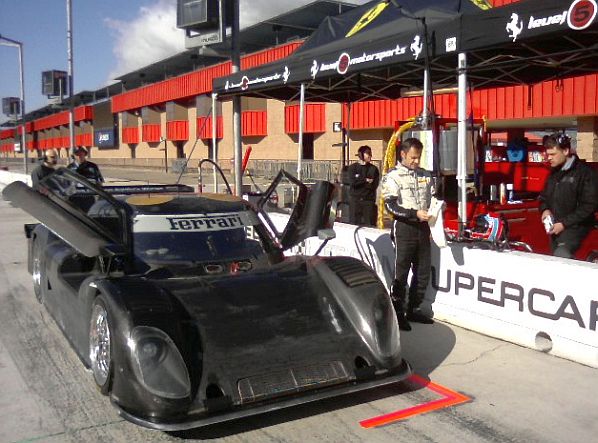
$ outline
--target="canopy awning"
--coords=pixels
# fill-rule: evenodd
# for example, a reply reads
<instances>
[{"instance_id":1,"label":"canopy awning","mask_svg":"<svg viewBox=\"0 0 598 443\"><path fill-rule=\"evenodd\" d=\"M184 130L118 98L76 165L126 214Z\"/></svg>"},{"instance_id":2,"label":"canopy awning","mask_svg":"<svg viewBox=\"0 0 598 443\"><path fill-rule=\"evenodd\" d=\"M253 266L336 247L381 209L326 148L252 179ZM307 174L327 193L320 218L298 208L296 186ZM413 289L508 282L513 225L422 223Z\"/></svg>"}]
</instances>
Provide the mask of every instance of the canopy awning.
<instances>
[{"instance_id":1,"label":"canopy awning","mask_svg":"<svg viewBox=\"0 0 598 443\"><path fill-rule=\"evenodd\" d=\"M221 96L238 94L288 100L297 99L301 83L306 85L306 100L336 102L399 98L408 89L421 89L427 52L430 77L434 88L456 86L457 53L468 53L468 83L474 87L489 87L519 84L531 84L549 79L569 77L598 71L598 33L596 0L529 0L498 8L490 8L484 1L414 0L395 2L376 0L339 16L327 18L313 35L291 56L273 63L214 80L214 91Z\"/></svg>"}]
</instances>

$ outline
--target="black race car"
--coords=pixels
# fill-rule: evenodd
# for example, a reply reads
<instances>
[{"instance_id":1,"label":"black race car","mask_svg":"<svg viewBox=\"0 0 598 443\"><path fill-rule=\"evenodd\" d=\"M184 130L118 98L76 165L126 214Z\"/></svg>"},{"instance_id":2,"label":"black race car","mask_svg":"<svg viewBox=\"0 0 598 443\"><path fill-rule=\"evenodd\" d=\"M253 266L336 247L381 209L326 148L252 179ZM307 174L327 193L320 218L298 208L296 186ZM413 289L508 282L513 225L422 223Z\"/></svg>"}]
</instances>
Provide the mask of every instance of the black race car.
<instances>
[{"instance_id":1,"label":"black race car","mask_svg":"<svg viewBox=\"0 0 598 443\"><path fill-rule=\"evenodd\" d=\"M279 235L263 211L241 199L225 194L194 194L192 188L179 185L151 186L99 187L63 168L43 180L35 191L19 181L4 188L3 197L38 219L40 223L24 226L29 244L29 265L36 297L44 304L85 365L90 368L99 390L109 397L124 418L142 426L169 431L188 429L399 381L410 375L409 365L402 359L398 327L387 290L372 270L360 261L346 257L284 257L283 251L311 235L331 236L333 184L321 181L309 189L298 181L299 194L287 228Z\"/></svg>"}]
</instances>

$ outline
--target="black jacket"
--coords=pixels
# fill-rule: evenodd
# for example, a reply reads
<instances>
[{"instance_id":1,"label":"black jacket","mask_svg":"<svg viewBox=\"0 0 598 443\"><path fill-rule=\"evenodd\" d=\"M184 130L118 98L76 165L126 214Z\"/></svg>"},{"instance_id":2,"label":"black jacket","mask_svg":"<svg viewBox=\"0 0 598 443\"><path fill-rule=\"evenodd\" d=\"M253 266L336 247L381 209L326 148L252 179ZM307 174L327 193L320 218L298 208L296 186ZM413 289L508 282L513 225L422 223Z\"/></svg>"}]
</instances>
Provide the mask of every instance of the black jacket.
<instances>
[{"instance_id":1,"label":"black jacket","mask_svg":"<svg viewBox=\"0 0 598 443\"><path fill-rule=\"evenodd\" d=\"M595 221L594 214L598 209L598 175L592 168L575 156L572 164L568 169L562 168L553 170L549 176L540 197L540 212L549 209L552 213L556 222L562 222L566 228L585 226L591 226Z\"/></svg>"},{"instance_id":2,"label":"black jacket","mask_svg":"<svg viewBox=\"0 0 598 443\"><path fill-rule=\"evenodd\" d=\"M362 164L357 162L352 164L348 167L347 176L350 186L350 190L349 194L352 199L375 201L376 197L376 192L379 182L379 172L377 167L371 163L367 164ZM372 183L367 183L366 178L374 179Z\"/></svg>"},{"instance_id":3,"label":"black jacket","mask_svg":"<svg viewBox=\"0 0 598 443\"><path fill-rule=\"evenodd\" d=\"M43 163L41 163L31 172L32 186L33 188L37 188L40 181L47 176L53 174L55 171L55 169L47 166Z\"/></svg>"},{"instance_id":4,"label":"black jacket","mask_svg":"<svg viewBox=\"0 0 598 443\"><path fill-rule=\"evenodd\" d=\"M76 162L73 162L68 165L68 168L73 171L76 172L84 177L89 180L96 183L103 183L104 179L100 171L98 166L94 163L86 160L86 161L80 164Z\"/></svg>"}]
</instances>

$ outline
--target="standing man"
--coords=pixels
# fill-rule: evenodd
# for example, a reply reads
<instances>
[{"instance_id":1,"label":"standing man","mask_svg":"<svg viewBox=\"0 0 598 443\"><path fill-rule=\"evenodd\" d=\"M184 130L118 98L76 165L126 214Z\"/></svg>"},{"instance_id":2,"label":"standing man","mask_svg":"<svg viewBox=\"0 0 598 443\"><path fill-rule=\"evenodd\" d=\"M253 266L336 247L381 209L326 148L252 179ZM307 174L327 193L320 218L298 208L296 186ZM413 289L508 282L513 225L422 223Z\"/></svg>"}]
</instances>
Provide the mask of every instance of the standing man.
<instances>
[{"instance_id":1,"label":"standing man","mask_svg":"<svg viewBox=\"0 0 598 443\"><path fill-rule=\"evenodd\" d=\"M37 166L31 173L32 187L37 190L40 181L47 176L55 172L55 168L57 164L57 151L53 149L47 150L42 158L42 163Z\"/></svg>"},{"instance_id":2,"label":"standing man","mask_svg":"<svg viewBox=\"0 0 598 443\"><path fill-rule=\"evenodd\" d=\"M400 147L400 162L384 176L382 182L382 194L386 209L394 216L393 231L396 252L395 265L395 277L392 287L391 294L400 330L411 331L410 321L428 324L434 323L432 319L424 315L419 309L424 297L430 276L431 260L430 229L427 222L429 218L428 211L434 191L431 173L419 167L423 146L417 138L407 138ZM406 288L410 269L412 269L412 278L408 295Z\"/></svg>"},{"instance_id":3,"label":"standing man","mask_svg":"<svg viewBox=\"0 0 598 443\"><path fill-rule=\"evenodd\" d=\"M541 217L550 236L552 252L556 257L572 258L584 239L589 233L595 221L594 214L598 207L598 178L596 172L584 162L577 157L572 150L569 137L563 134L558 134L547 137L544 142L548 159L552 170L540 195L540 205Z\"/></svg>"},{"instance_id":4,"label":"standing man","mask_svg":"<svg viewBox=\"0 0 598 443\"><path fill-rule=\"evenodd\" d=\"M349 194L350 200L349 211L350 209L350 223L362 226L375 226L377 214L376 201L376 192L379 182L379 171L377 167L371 163L372 155L372 151L369 146L364 145L358 148L359 161L350 165L348 169L348 178L350 186Z\"/></svg>"},{"instance_id":5,"label":"standing man","mask_svg":"<svg viewBox=\"0 0 598 443\"><path fill-rule=\"evenodd\" d=\"M87 160L87 155L88 153L86 149L82 147L78 147L74 152L76 159L68 165L68 168L73 171L76 172L84 177L88 180L97 184L100 184L104 182L104 179L100 171L98 166L94 163Z\"/></svg>"}]
</instances>

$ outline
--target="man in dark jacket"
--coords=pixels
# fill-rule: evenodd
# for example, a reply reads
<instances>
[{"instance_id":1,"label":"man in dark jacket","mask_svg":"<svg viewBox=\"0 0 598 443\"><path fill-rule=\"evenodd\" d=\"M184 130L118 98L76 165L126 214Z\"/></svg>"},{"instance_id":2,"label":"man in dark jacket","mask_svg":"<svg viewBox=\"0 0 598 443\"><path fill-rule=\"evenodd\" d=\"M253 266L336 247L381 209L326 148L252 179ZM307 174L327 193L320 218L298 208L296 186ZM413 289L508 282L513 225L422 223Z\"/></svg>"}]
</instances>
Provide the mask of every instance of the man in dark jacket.
<instances>
[{"instance_id":1,"label":"man in dark jacket","mask_svg":"<svg viewBox=\"0 0 598 443\"><path fill-rule=\"evenodd\" d=\"M52 149L48 149L45 153L42 159L42 163L37 166L31 173L32 186L35 190L38 186L40 181L47 176L55 172L55 168L57 164L57 159L58 155L56 150Z\"/></svg>"},{"instance_id":2,"label":"man in dark jacket","mask_svg":"<svg viewBox=\"0 0 598 443\"><path fill-rule=\"evenodd\" d=\"M544 145L552 170L550 175L540 196L540 208L542 220L547 227L550 238L553 255L566 258L572 258L595 223L594 213L598 208L598 177L595 171L584 162L579 159L572 151L569 138L563 134L558 134L546 138Z\"/></svg>"},{"instance_id":3,"label":"man in dark jacket","mask_svg":"<svg viewBox=\"0 0 598 443\"><path fill-rule=\"evenodd\" d=\"M376 192L379 182L379 173L378 169L375 165L371 164L372 154L371 148L366 145L362 145L358 150L359 161L350 165L347 172L350 186L349 194L350 200L349 210L350 212L349 223L362 226L375 226L377 214L376 201Z\"/></svg>"},{"instance_id":4,"label":"man in dark jacket","mask_svg":"<svg viewBox=\"0 0 598 443\"><path fill-rule=\"evenodd\" d=\"M97 184L100 184L104 182L104 179L100 171L98 166L94 163L87 160L88 153L86 149L82 147L78 147L74 153L77 159L69 164L68 168L84 177L88 180Z\"/></svg>"}]
</instances>

